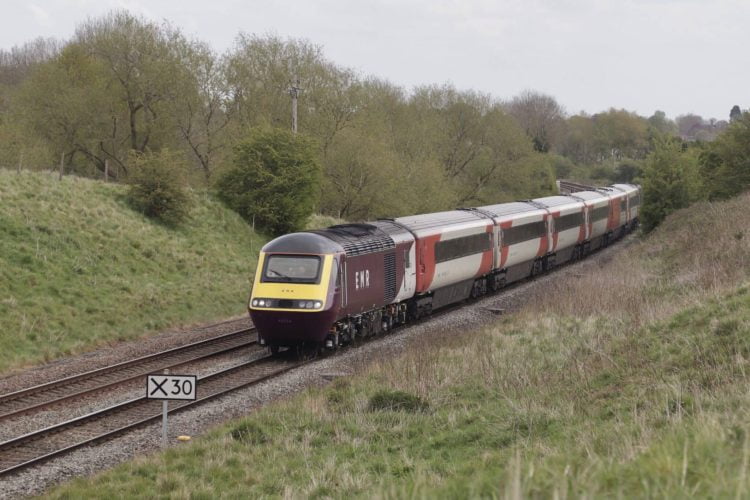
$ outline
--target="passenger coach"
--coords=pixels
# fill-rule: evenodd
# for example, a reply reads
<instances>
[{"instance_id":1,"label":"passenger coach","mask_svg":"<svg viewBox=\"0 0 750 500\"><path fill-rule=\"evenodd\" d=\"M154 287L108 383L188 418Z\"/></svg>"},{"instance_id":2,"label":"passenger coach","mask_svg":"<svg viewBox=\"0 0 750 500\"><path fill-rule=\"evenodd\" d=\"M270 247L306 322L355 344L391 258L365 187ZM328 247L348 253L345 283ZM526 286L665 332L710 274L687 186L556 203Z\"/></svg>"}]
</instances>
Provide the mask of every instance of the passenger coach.
<instances>
[{"instance_id":1,"label":"passenger coach","mask_svg":"<svg viewBox=\"0 0 750 500\"><path fill-rule=\"evenodd\" d=\"M628 184L616 184L609 187L563 195L357 224L348 224L282 236L268 243L261 252L248 308L261 342L275 352L281 347L327 347L333 350L357 338L378 334L410 320L430 314L433 310L496 290L512 282L550 270L557 265L584 257L592 251L607 245L637 226L640 202L640 187Z\"/></svg>"}]
</instances>

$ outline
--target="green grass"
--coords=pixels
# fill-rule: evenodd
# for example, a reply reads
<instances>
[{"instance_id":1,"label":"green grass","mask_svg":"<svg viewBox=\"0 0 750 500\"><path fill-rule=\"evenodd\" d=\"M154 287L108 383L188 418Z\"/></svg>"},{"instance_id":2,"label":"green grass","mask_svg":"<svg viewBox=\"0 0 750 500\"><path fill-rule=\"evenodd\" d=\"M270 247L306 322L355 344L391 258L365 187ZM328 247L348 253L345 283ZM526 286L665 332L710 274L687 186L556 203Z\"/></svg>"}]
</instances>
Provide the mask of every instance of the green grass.
<instances>
[{"instance_id":1,"label":"green grass","mask_svg":"<svg viewBox=\"0 0 750 500\"><path fill-rule=\"evenodd\" d=\"M719 251L708 248L710 275L674 272L673 263L700 260L696 247L677 248L686 226L668 221L664 230L630 248L629 256L593 272L606 278L565 280L568 291L599 302L582 304L580 299L552 304L547 295L534 296L524 310L477 331L436 333L430 346L415 345L400 356L381 359L323 389L313 389L214 430L191 443L124 464L92 478L74 480L47 493L52 498L108 497L201 498L311 497L316 498L456 498L471 497L598 498L742 498L750 496L750 391L750 276L736 264L750 257L747 245ZM748 209L750 198L709 206L726 229L707 221L718 243L734 230L725 220L738 207ZM639 286L672 292L642 294ZM633 272L643 266L649 273Z\"/></svg>"},{"instance_id":2,"label":"green grass","mask_svg":"<svg viewBox=\"0 0 750 500\"><path fill-rule=\"evenodd\" d=\"M90 349L115 340L131 339L175 325L218 319L242 313L258 249L264 243L239 217L205 194L193 193L190 220L176 228L170 228L150 220L129 208L124 198L126 187L67 176L61 182L49 174L0 170L0 366L0 372L32 363Z\"/></svg>"},{"instance_id":3,"label":"green grass","mask_svg":"<svg viewBox=\"0 0 750 500\"><path fill-rule=\"evenodd\" d=\"M440 347L410 351L397 360L383 360L349 381L340 379L331 386L267 408L247 418L221 428L187 446L126 464L91 479L77 480L50 493L52 499L94 496L189 498L286 496L317 497L409 497L522 496L722 497L748 491L747 466L750 401L744 372L750 352L750 290L746 287L719 301L707 303L631 336L623 335L606 322L556 321L519 318L466 337L443 342ZM420 396L430 405L417 411L372 410L384 386Z\"/></svg>"}]
</instances>

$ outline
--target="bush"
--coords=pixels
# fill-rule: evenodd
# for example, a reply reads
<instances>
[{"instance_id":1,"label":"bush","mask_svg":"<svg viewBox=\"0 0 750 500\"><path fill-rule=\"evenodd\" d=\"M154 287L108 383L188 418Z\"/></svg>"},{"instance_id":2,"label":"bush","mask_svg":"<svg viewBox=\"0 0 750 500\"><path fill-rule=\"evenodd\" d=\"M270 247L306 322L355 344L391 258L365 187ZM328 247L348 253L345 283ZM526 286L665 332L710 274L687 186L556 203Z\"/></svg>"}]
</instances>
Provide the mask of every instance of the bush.
<instances>
[{"instance_id":1,"label":"bush","mask_svg":"<svg viewBox=\"0 0 750 500\"><path fill-rule=\"evenodd\" d=\"M184 174L185 168L183 161L177 154L165 150L158 153L138 153L133 155L130 162L132 170L129 177L130 189L127 196L132 206L149 217L157 219L167 224L174 225L183 221L189 213L190 199Z\"/></svg>"},{"instance_id":2,"label":"bush","mask_svg":"<svg viewBox=\"0 0 750 500\"><path fill-rule=\"evenodd\" d=\"M378 411L382 410L395 411L402 411L414 413L426 411L429 407L429 404L418 396L410 394L406 392L397 390L396 391L385 389L377 392L370 398L368 408L371 411Z\"/></svg>"},{"instance_id":3,"label":"bush","mask_svg":"<svg viewBox=\"0 0 750 500\"><path fill-rule=\"evenodd\" d=\"M277 235L301 229L312 212L319 192L320 178L320 167L317 160L313 143L303 136L279 129L255 130L249 139L239 144L235 149L233 164L217 181L218 196L230 207L247 220L258 224L260 228Z\"/></svg>"},{"instance_id":4,"label":"bush","mask_svg":"<svg viewBox=\"0 0 750 500\"><path fill-rule=\"evenodd\" d=\"M711 199L725 199L736 195L750 188L750 113L746 112L734 120L726 130L719 135L715 141L708 146L701 158L703 178Z\"/></svg>"},{"instance_id":5,"label":"bush","mask_svg":"<svg viewBox=\"0 0 750 500\"><path fill-rule=\"evenodd\" d=\"M258 424L252 421L248 420L241 422L230 431L230 434L233 440L246 444L259 445L268 442L269 438L263 428Z\"/></svg>"},{"instance_id":6,"label":"bush","mask_svg":"<svg viewBox=\"0 0 750 500\"><path fill-rule=\"evenodd\" d=\"M683 151L682 145L678 140L671 138L666 138L656 142L653 150L646 159L643 170L643 204L640 217L645 231L651 231L669 214L679 209L683 208L700 199L702 195L702 187L697 158L693 151Z\"/></svg>"}]
</instances>

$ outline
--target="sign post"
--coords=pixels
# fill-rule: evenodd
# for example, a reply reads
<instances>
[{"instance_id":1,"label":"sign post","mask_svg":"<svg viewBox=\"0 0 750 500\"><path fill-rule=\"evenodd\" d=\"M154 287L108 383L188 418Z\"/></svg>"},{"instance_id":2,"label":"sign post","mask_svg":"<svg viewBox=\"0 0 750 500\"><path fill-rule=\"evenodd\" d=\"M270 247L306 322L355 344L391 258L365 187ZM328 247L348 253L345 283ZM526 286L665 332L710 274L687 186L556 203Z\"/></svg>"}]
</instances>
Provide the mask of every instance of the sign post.
<instances>
[{"instance_id":1,"label":"sign post","mask_svg":"<svg viewBox=\"0 0 750 500\"><path fill-rule=\"evenodd\" d=\"M164 374L147 375L147 399L163 400L162 425L162 446L166 447L167 443L168 425L168 400L196 400L197 379L196 375L170 375L169 370L165 370Z\"/></svg>"},{"instance_id":2,"label":"sign post","mask_svg":"<svg viewBox=\"0 0 750 500\"><path fill-rule=\"evenodd\" d=\"M164 449L167 445L168 439L168 400L163 400L163 412L162 417L163 415L162 424L162 446Z\"/></svg>"}]
</instances>

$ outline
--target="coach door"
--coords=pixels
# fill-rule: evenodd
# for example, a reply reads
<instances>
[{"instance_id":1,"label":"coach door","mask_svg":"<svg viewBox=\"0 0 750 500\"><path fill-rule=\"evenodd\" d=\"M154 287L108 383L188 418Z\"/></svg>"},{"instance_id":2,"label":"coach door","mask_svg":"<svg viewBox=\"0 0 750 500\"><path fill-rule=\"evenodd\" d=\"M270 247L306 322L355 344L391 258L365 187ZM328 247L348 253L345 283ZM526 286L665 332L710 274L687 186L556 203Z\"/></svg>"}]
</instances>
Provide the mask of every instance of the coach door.
<instances>
[{"instance_id":1,"label":"coach door","mask_svg":"<svg viewBox=\"0 0 750 500\"><path fill-rule=\"evenodd\" d=\"M411 297L414 293L416 282L416 254L415 250L416 246L416 241L415 243L410 244L408 249L404 250L404 280L402 293L399 295L399 299L402 300L401 295Z\"/></svg>"},{"instance_id":2,"label":"coach door","mask_svg":"<svg viewBox=\"0 0 750 500\"><path fill-rule=\"evenodd\" d=\"M548 246L546 251L549 253L555 251L554 244L555 219L553 215L548 211L547 220L547 226Z\"/></svg>"}]
</instances>

